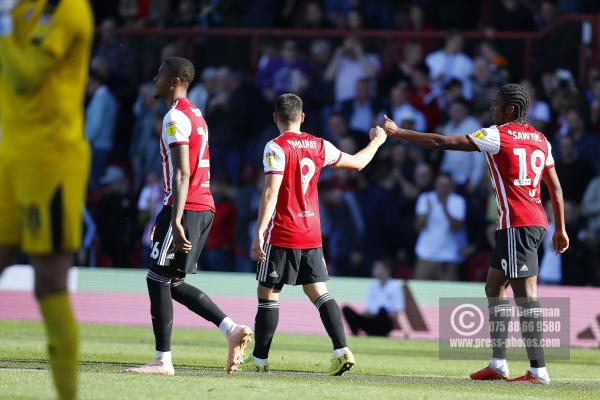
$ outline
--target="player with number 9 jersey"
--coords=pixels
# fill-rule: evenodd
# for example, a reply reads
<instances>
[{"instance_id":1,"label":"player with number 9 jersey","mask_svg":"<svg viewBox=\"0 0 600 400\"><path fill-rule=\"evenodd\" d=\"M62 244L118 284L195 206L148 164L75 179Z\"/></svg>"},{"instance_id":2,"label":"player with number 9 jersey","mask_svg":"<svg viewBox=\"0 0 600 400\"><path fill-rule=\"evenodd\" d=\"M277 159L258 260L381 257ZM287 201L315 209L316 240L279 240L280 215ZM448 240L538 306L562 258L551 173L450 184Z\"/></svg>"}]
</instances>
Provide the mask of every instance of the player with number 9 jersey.
<instances>
[{"instance_id":1,"label":"player with number 9 jersey","mask_svg":"<svg viewBox=\"0 0 600 400\"><path fill-rule=\"evenodd\" d=\"M276 206L276 212L267 230L266 243L285 248L308 249L322 247L317 183L322 168L329 165L335 166L341 159L343 153L327 141L306 133L285 132L265 146L263 161L265 174L283 174L283 180Z\"/></svg>"}]
</instances>

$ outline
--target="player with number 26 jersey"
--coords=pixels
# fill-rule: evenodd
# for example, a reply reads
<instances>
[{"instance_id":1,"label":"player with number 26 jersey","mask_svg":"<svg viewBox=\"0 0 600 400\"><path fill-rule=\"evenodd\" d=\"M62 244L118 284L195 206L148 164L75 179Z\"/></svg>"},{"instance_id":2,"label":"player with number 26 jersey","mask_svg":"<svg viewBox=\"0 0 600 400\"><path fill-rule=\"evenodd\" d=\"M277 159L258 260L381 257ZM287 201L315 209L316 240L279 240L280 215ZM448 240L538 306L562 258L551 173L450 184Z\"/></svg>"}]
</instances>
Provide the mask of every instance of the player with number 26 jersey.
<instances>
[{"instance_id":1,"label":"player with number 26 jersey","mask_svg":"<svg viewBox=\"0 0 600 400\"><path fill-rule=\"evenodd\" d=\"M545 211L540 198L540 184L544 170L554 167L554 161L551 151L551 146L544 135L528 124L512 122L502 125L481 129L467 136L485 155L492 183L496 196L498 212L498 229L502 229L529 226L540 226L547 229L548 223Z\"/></svg>"},{"instance_id":2,"label":"player with number 26 jersey","mask_svg":"<svg viewBox=\"0 0 600 400\"><path fill-rule=\"evenodd\" d=\"M163 165L163 184L165 193L164 204L169 206L173 204L172 192L173 168L170 147L183 144L189 144L190 179L185 209L195 211L215 211L214 202L210 190L210 160L208 146L208 134L207 125L200 110L186 98L176 100L164 118L160 146Z\"/></svg>"},{"instance_id":3,"label":"player with number 26 jersey","mask_svg":"<svg viewBox=\"0 0 600 400\"><path fill-rule=\"evenodd\" d=\"M342 156L342 152L329 142L306 133L286 132L266 144L263 161L265 174L283 174L282 186L277 202L275 214L266 232L266 242L279 247L303 249L317 248L322 247L322 241L320 225L319 206L317 182L322 168L329 165L335 166L340 160Z\"/></svg>"}]
</instances>

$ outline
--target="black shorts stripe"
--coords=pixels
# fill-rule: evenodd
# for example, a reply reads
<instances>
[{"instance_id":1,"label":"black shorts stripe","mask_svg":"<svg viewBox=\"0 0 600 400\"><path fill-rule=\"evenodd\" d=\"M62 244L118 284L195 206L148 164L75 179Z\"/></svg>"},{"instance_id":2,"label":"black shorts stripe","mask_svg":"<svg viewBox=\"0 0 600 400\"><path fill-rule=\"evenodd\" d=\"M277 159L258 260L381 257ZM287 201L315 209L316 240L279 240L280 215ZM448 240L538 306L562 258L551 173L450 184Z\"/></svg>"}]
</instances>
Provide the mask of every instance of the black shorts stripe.
<instances>
[{"instance_id":1,"label":"black shorts stripe","mask_svg":"<svg viewBox=\"0 0 600 400\"><path fill-rule=\"evenodd\" d=\"M63 218L62 195L62 187L59 186L55 192L52 198L50 206L51 230L52 242L52 246L53 252L57 253L63 251Z\"/></svg>"}]
</instances>

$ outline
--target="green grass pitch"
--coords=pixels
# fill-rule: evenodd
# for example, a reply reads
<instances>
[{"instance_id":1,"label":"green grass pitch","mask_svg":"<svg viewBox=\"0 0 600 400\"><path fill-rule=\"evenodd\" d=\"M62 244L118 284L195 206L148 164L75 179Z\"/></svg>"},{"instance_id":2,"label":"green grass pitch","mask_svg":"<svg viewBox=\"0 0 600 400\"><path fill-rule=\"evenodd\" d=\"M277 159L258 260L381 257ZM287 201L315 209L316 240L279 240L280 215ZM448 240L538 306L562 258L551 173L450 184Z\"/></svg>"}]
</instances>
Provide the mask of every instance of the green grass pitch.
<instances>
[{"instance_id":1,"label":"green grass pitch","mask_svg":"<svg viewBox=\"0 0 600 400\"><path fill-rule=\"evenodd\" d=\"M177 376L171 377L135 376L121 373L123 367L149 361L153 353L153 339L150 327L82 325L80 399L238 399L242 400L263 399L461 399L598 399L600 391L600 350L573 349L569 361L550 362L548 368L554 382L549 386L495 382L471 382L468 374L486 365L484 361L439 361L436 342L358 337L348 339L355 354L358 366L342 377L326 377L321 373L328 367L331 346L327 337L278 334L274 340L270 359L274 370L269 374L236 374L230 377L222 371L226 354L226 343L219 330L173 329L173 355ZM0 399L53 399L54 395L45 358L45 341L43 327L40 323L0 321ZM512 376L521 375L528 367L524 361L509 362Z\"/></svg>"}]
</instances>

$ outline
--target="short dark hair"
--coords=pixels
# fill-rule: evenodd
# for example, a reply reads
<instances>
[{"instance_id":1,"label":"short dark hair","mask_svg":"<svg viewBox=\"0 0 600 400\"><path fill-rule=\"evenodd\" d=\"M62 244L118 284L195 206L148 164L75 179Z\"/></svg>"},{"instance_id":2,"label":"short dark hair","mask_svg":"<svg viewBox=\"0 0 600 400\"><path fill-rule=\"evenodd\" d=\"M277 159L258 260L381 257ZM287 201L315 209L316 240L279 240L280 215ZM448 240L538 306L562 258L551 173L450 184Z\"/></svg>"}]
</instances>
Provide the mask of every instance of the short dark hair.
<instances>
[{"instance_id":1,"label":"short dark hair","mask_svg":"<svg viewBox=\"0 0 600 400\"><path fill-rule=\"evenodd\" d=\"M499 96L503 99L505 106L514 106L515 110L515 121L521 123L526 122L527 113L530 103L530 96L528 90L523 86L519 84L509 83L509 84L502 85L498 91Z\"/></svg>"},{"instance_id":2,"label":"short dark hair","mask_svg":"<svg viewBox=\"0 0 600 400\"><path fill-rule=\"evenodd\" d=\"M188 85L193 81L195 74L195 69L193 63L189 59L182 57L169 57L163 61L163 64L167 70L170 75L174 77L178 77L182 82Z\"/></svg>"},{"instance_id":3,"label":"short dark hair","mask_svg":"<svg viewBox=\"0 0 600 400\"><path fill-rule=\"evenodd\" d=\"M285 123L293 122L299 120L301 116L303 108L303 104L301 98L295 94L291 93L287 93L279 96L275 103L275 112L279 120Z\"/></svg>"}]
</instances>

